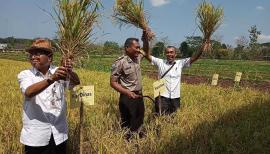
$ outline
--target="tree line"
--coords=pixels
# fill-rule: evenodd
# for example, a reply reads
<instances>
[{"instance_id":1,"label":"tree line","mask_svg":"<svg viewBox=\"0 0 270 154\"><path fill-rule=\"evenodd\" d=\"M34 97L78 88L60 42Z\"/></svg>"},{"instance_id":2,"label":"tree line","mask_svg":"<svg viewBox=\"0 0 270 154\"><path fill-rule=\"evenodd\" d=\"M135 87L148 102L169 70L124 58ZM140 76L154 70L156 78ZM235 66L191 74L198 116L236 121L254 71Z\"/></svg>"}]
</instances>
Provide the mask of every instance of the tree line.
<instances>
[{"instance_id":1,"label":"tree line","mask_svg":"<svg viewBox=\"0 0 270 154\"><path fill-rule=\"evenodd\" d=\"M221 42L217 40L211 40L212 46L212 50L207 52L203 52L202 58L218 59L253 60L269 60L270 56L270 42L266 43L258 44L258 36L262 33L257 28L255 24L248 30L249 34L249 39L243 36L236 39L235 44L236 42L236 47L232 47L232 46ZM122 54L123 50L123 46L120 46L117 42L111 41L106 41L102 44L95 44L89 43L87 48L88 54L103 55L117 55ZM180 46L176 46L177 50L177 54L179 58L189 57L196 53L200 47L203 41L202 36L187 36L185 40L178 45ZM31 39L23 39L11 37L5 38L0 38L0 43L5 43L8 45L7 49L23 49L28 48L31 44L33 40ZM152 54L157 57L164 57L164 51L167 44L165 40L156 40L151 49ZM57 39L54 39L53 42L57 42Z\"/></svg>"}]
</instances>

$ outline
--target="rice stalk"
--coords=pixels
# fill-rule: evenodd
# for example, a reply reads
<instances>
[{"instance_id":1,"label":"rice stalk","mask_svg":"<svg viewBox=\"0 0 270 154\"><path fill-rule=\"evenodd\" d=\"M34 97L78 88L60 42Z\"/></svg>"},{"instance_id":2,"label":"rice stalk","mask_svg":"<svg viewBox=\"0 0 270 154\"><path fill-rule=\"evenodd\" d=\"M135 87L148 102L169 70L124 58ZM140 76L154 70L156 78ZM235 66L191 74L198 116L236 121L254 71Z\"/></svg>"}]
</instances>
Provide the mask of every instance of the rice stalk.
<instances>
[{"instance_id":1,"label":"rice stalk","mask_svg":"<svg viewBox=\"0 0 270 154\"><path fill-rule=\"evenodd\" d=\"M136 27L141 29L147 33L147 37L149 41L150 40L154 37L154 33L150 31L150 29L148 25L149 21L147 16L144 10L143 0L117 0L115 1L113 17L115 20L120 26L121 27L125 25L133 25Z\"/></svg>"},{"instance_id":2,"label":"rice stalk","mask_svg":"<svg viewBox=\"0 0 270 154\"><path fill-rule=\"evenodd\" d=\"M198 23L197 23L200 30L203 34L203 38L207 45L206 45L207 50L210 50L211 48L211 42L210 44L211 37L221 24L223 20L224 16L224 12L222 7L217 7L213 6L213 4L204 0L199 5L197 8L197 12L196 17L198 19Z\"/></svg>"},{"instance_id":3,"label":"rice stalk","mask_svg":"<svg viewBox=\"0 0 270 154\"><path fill-rule=\"evenodd\" d=\"M80 60L84 56L86 52L86 48L89 42L88 42L92 34L93 29L96 22L99 16L98 11L101 5L101 3L97 0L56 0L56 6L55 10L56 16L56 22L58 26L58 39L57 48L61 51L62 55L62 61L67 60L65 59L70 59L74 62Z\"/></svg>"}]
</instances>

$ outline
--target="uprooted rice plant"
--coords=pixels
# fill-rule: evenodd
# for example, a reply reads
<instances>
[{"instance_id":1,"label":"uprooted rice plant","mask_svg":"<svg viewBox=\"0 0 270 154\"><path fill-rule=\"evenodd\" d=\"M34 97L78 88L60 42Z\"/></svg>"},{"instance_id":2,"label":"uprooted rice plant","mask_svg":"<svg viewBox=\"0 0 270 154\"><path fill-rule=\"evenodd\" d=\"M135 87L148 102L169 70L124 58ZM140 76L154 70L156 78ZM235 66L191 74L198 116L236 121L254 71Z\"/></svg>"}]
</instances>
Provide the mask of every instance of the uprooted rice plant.
<instances>
[{"instance_id":1,"label":"uprooted rice plant","mask_svg":"<svg viewBox=\"0 0 270 154\"><path fill-rule=\"evenodd\" d=\"M86 53L85 49L86 49L89 40L92 35L93 29L94 29L94 25L97 21L99 16L98 11L102 4L97 0L83 0L79 1L71 0L57 0L55 10L56 17L54 17L56 22L58 26L58 36L59 42L56 43L58 49L62 54L62 60L67 59L71 59L74 61L79 61Z\"/></svg>"},{"instance_id":2,"label":"uprooted rice plant","mask_svg":"<svg viewBox=\"0 0 270 154\"><path fill-rule=\"evenodd\" d=\"M132 25L145 31L146 31L148 39L149 40L150 40L154 37L154 33L150 31L150 29L148 25L149 20L145 10L144 9L144 1L142 0L115 0L114 11L113 17L115 22L119 24L121 28L124 25Z\"/></svg>"},{"instance_id":3,"label":"uprooted rice plant","mask_svg":"<svg viewBox=\"0 0 270 154\"><path fill-rule=\"evenodd\" d=\"M211 37L221 24L223 20L224 16L224 12L222 7L216 7L210 2L203 0L199 5L197 9L196 19L198 20L198 23L197 23L200 30L202 32L204 41L207 43L207 48L205 49L210 50L211 48Z\"/></svg>"}]
</instances>

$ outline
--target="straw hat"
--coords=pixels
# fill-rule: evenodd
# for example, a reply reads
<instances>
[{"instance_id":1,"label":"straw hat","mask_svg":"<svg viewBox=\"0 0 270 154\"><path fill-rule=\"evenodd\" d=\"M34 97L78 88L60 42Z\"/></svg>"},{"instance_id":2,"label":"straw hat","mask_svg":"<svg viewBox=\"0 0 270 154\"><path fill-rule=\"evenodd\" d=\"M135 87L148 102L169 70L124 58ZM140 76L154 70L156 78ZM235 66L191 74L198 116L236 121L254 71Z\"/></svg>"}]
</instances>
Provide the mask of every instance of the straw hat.
<instances>
[{"instance_id":1,"label":"straw hat","mask_svg":"<svg viewBox=\"0 0 270 154\"><path fill-rule=\"evenodd\" d=\"M46 39L36 39L33 43L30 48L26 49L26 52L30 52L29 53L39 50L47 51L49 55L50 54L52 53L52 46L50 41Z\"/></svg>"}]
</instances>

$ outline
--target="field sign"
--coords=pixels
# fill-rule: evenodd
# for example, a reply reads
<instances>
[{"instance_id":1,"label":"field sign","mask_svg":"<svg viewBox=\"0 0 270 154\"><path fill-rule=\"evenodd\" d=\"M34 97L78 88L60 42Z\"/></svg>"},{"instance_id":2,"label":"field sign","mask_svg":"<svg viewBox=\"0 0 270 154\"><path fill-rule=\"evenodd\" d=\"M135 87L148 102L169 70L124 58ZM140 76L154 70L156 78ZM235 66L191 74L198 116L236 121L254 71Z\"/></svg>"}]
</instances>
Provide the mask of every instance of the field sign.
<instances>
[{"instance_id":1,"label":"field sign","mask_svg":"<svg viewBox=\"0 0 270 154\"><path fill-rule=\"evenodd\" d=\"M211 85L214 86L216 86L218 82L218 80L219 74L213 74L212 81Z\"/></svg>"},{"instance_id":2,"label":"field sign","mask_svg":"<svg viewBox=\"0 0 270 154\"><path fill-rule=\"evenodd\" d=\"M153 83L154 93L154 98L155 98L166 91L165 83L165 79L161 79Z\"/></svg>"},{"instance_id":3,"label":"field sign","mask_svg":"<svg viewBox=\"0 0 270 154\"><path fill-rule=\"evenodd\" d=\"M234 81L236 82L240 82L242 74L242 72L236 72L236 75Z\"/></svg>"},{"instance_id":4,"label":"field sign","mask_svg":"<svg viewBox=\"0 0 270 154\"><path fill-rule=\"evenodd\" d=\"M92 85L88 86L84 86L76 87L72 90L71 91L71 108L75 108L80 106L80 101L81 101L86 105L94 105L94 86Z\"/></svg>"}]
</instances>

